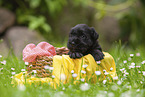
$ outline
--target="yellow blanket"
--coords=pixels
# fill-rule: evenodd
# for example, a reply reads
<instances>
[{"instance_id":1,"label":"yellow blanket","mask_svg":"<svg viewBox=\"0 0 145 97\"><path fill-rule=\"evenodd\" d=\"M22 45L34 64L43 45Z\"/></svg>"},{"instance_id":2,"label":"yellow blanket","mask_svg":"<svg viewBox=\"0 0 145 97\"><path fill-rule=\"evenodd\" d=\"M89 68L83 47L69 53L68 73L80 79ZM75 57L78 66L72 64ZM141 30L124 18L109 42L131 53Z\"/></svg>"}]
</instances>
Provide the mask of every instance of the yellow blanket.
<instances>
[{"instance_id":1,"label":"yellow blanket","mask_svg":"<svg viewBox=\"0 0 145 97\"><path fill-rule=\"evenodd\" d=\"M116 72L116 68L114 60L112 56L108 53L104 52L104 59L99 62L96 63L93 57L89 54L81 58L77 59L72 59L67 55L63 55L61 56L57 55L53 57L53 66L54 68L52 73L52 77L42 78L32 77L26 78L27 72L24 75L22 72L18 74L14 75L14 76L11 83L15 85L21 85L26 84L26 83L31 85L33 83L48 83L55 88L61 84L62 83L64 84L72 82L75 84L81 82L79 81L83 81L87 82L90 81L93 83L104 80L106 77L107 76L110 80L110 81L115 77L117 76ZM99 63L101 64L96 64Z\"/></svg>"}]
</instances>

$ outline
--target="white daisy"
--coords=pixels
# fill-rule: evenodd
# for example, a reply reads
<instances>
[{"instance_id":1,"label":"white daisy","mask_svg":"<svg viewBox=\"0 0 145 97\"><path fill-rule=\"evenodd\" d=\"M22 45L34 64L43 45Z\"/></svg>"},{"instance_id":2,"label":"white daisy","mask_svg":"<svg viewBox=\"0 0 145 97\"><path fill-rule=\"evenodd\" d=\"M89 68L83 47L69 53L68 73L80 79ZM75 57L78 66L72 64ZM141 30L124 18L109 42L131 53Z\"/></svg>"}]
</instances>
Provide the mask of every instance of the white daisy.
<instances>
[{"instance_id":1,"label":"white daisy","mask_svg":"<svg viewBox=\"0 0 145 97\"><path fill-rule=\"evenodd\" d=\"M127 63L127 60L124 60L123 62L124 64Z\"/></svg>"},{"instance_id":2,"label":"white daisy","mask_svg":"<svg viewBox=\"0 0 145 97\"><path fill-rule=\"evenodd\" d=\"M0 71L4 69L2 68L0 68Z\"/></svg>"},{"instance_id":3,"label":"white daisy","mask_svg":"<svg viewBox=\"0 0 145 97\"><path fill-rule=\"evenodd\" d=\"M145 64L145 60L142 62L140 63Z\"/></svg>"},{"instance_id":4,"label":"white daisy","mask_svg":"<svg viewBox=\"0 0 145 97\"><path fill-rule=\"evenodd\" d=\"M101 61L96 61L96 62L98 65L101 64Z\"/></svg>"},{"instance_id":5,"label":"white daisy","mask_svg":"<svg viewBox=\"0 0 145 97\"><path fill-rule=\"evenodd\" d=\"M83 78L81 78L81 81L84 82L86 80Z\"/></svg>"},{"instance_id":6,"label":"white daisy","mask_svg":"<svg viewBox=\"0 0 145 97\"><path fill-rule=\"evenodd\" d=\"M117 83L119 85L123 84L121 83L123 82L119 80Z\"/></svg>"},{"instance_id":7,"label":"white daisy","mask_svg":"<svg viewBox=\"0 0 145 97\"><path fill-rule=\"evenodd\" d=\"M89 65L85 64L84 63L83 68L85 68Z\"/></svg>"},{"instance_id":8,"label":"white daisy","mask_svg":"<svg viewBox=\"0 0 145 97\"><path fill-rule=\"evenodd\" d=\"M22 72L27 70L25 70L25 69L21 69Z\"/></svg>"},{"instance_id":9,"label":"white daisy","mask_svg":"<svg viewBox=\"0 0 145 97\"><path fill-rule=\"evenodd\" d=\"M25 65L29 65L29 62L25 62Z\"/></svg>"},{"instance_id":10,"label":"white daisy","mask_svg":"<svg viewBox=\"0 0 145 97\"><path fill-rule=\"evenodd\" d=\"M90 89L90 85L87 83L82 84L80 85L80 89L83 91L86 91Z\"/></svg>"},{"instance_id":11,"label":"white daisy","mask_svg":"<svg viewBox=\"0 0 145 97\"><path fill-rule=\"evenodd\" d=\"M129 66L129 69L134 68L135 68L135 66L131 66L133 65Z\"/></svg>"},{"instance_id":12,"label":"white daisy","mask_svg":"<svg viewBox=\"0 0 145 97\"><path fill-rule=\"evenodd\" d=\"M130 54L130 57L133 57L134 55L135 54Z\"/></svg>"},{"instance_id":13,"label":"white daisy","mask_svg":"<svg viewBox=\"0 0 145 97\"><path fill-rule=\"evenodd\" d=\"M114 69L111 67L110 70L111 71Z\"/></svg>"},{"instance_id":14,"label":"white daisy","mask_svg":"<svg viewBox=\"0 0 145 97\"><path fill-rule=\"evenodd\" d=\"M108 80L103 80L103 84L105 84L107 81Z\"/></svg>"},{"instance_id":15,"label":"white daisy","mask_svg":"<svg viewBox=\"0 0 145 97\"><path fill-rule=\"evenodd\" d=\"M97 75L101 75L101 72L99 71L95 71L96 76Z\"/></svg>"},{"instance_id":16,"label":"white daisy","mask_svg":"<svg viewBox=\"0 0 145 97\"><path fill-rule=\"evenodd\" d=\"M17 73L13 72L10 74L14 75Z\"/></svg>"},{"instance_id":17,"label":"white daisy","mask_svg":"<svg viewBox=\"0 0 145 97\"><path fill-rule=\"evenodd\" d=\"M133 66L135 66L135 63L133 62L130 64Z\"/></svg>"},{"instance_id":18,"label":"white daisy","mask_svg":"<svg viewBox=\"0 0 145 97\"><path fill-rule=\"evenodd\" d=\"M122 68L121 70L120 68L120 71L124 71L125 69L126 68Z\"/></svg>"},{"instance_id":19,"label":"white daisy","mask_svg":"<svg viewBox=\"0 0 145 97\"><path fill-rule=\"evenodd\" d=\"M1 63L5 65L6 64L6 60L3 60Z\"/></svg>"},{"instance_id":20,"label":"white daisy","mask_svg":"<svg viewBox=\"0 0 145 97\"><path fill-rule=\"evenodd\" d=\"M47 65L45 66L43 67L48 70L48 69L51 67Z\"/></svg>"},{"instance_id":21,"label":"white daisy","mask_svg":"<svg viewBox=\"0 0 145 97\"><path fill-rule=\"evenodd\" d=\"M36 70L32 70L32 71L34 74L38 72Z\"/></svg>"},{"instance_id":22,"label":"white daisy","mask_svg":"<svg viewBox=\"0 0 145 97\"><path fill-rule=\"evenodd\" d=\"M71 73L74 73L74 70L72 70Z\"/></svg>"},{"instance_id":23,"label":"white daisy","mask_svg":"<svg viewBox=\"0 0 145 97\"><path fill-rule=\"evenodd\" d=\"M52 78L55 78L54 74L53 76L52 74Z\"/></svg>"},{"instance_id":24,"label":"white daisy","mask_svg":"<svg viewBox=\"0 0 145 97\"><path fill-rule=\"evenodd\" d=\"M142 72L145 77L145 71L142 71Z\"/></svg>"},{"instance_id":25,"label":"white daisy","mask_svg":"<svg viewBox=\"0 0 145 97\"><path fill-rule=\"evenodd\" d=\"M81 71L82 74L86 74L86 71L82 70Z\"/></svg>"},{"instance_id":26,"label":"white daisy","mask_svg":"<svg viewBox=\"0 0 145 97\"><path fill-rule=\"evenodd\" d=\"M105 73L106 71L104 68L103 72Z\"/></svg>"},{"instance_id":27,"label":"white daisy","mask_svg":"<svg viewBox=\"0 0 145 97\"><path fill-rule=\"evenodd\" d=\"M15 70L15 68L11 68L11 70Z\"/></svg>"},{"instance_id":28,"label":"white daisy","mask_svg":"<svg viewBox=\"0 0 145 97\"><path fill-rule=\"evenodd\" d=\"M118 76L112 78L115 80L118 80Z\"/></svg>"},{"instance_id":29,"label":"white daisy","mask_svg":"<svg viewBox=\"0 0 145 97\"><path fill-rule=\"evenodd\" d=\"M49 71L50 69L51 71L55 68L53 67L49 67Z\"/></svg>"},{"instance_id":30,"label":"white daisy","mask_svg":"<svg viewBox=\"0 0 145 97\"><path fill-rule=\"evenodd\" d=\"M139 89L135 90L138 92L141 90Z\"/></svg>"},{"instance_id":31,"label":"white daisy","mask_svg":"<svg viewBox=\"0 0 145 97\"><path fill-rule=\"evenodd\" d=\"M137 66L135 67L140 68L142 66Z\"/></svg>"},{"instance_id":32,"label":"white daisy","mask_svg":"<svg viewBox=\"0 0 145 97\"><path fill-rule=\"evenodd\" d=\"M136 56L140 56L140 53L136 53Z\"/></svg>"},{"instance_id":33,"label":"white daisy","mask_svg":"<svg viewBox=\"0 0 145 97\"><path fill-rule=\"evenodd\" d=\"M103 74L107 75L110 73L106 72Z\"/></svg>"},{"instance_id":34,"label":"white daisy","mask_svg":"<svg viewBox=\"0 0 145 97\"><path fill-rule=\"evenodd\" d=\"M77 74L75 73L71 75L75 78L77 77Z\"/></svg>"}]
</instances>

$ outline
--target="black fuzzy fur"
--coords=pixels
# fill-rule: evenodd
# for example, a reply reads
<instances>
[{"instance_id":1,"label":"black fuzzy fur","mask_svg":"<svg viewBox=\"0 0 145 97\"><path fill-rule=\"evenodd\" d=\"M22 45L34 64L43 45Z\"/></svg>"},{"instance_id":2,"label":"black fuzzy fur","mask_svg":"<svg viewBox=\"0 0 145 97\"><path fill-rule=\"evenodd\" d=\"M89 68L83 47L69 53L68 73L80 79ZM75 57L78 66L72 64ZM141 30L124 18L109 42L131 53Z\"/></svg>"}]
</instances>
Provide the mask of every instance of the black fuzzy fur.
<instances>
[{"instance_id":1,"label":"black fuzzy fur","mask_svg":"<svg viewBox=\"0 0 145 97\"><path fill-rule=\"evenodd\" d=\"M72 59L78 58L82 58L80 57L84 56L88 54L90 54L94 57L95 61L98 61L103 59L104 55L102 52L102 49L98 42L99 35L98 34L93 27L89 27L85 24L79 24L77 25L71 29L71 30L69 34L69 39L67 45L68 49L70 50L69 54L70 58L74 58Z\"/></svg>"}]
</instances>

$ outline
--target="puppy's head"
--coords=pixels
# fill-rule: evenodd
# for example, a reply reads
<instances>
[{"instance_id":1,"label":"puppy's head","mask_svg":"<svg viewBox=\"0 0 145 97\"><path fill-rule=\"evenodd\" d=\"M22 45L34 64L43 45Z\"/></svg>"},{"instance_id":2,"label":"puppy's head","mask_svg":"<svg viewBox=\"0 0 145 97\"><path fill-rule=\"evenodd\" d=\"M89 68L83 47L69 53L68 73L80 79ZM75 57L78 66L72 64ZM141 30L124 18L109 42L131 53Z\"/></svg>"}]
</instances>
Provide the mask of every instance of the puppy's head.
<instances>
[{"instance_id":1,"label":"puppy's head","mask_svg":"<svg viewBox=\"0 0 145 97\"><path fill-rule=\"evenodd\" d=\"M67 45L68 49L72 52L77 52L84 53L95 43L99 36L95 30L94 28L90 27L89 27L85 24L79 24L77 25L71 29L70 33L69 34L69 39Z\"/></svg>"}]
</instances>

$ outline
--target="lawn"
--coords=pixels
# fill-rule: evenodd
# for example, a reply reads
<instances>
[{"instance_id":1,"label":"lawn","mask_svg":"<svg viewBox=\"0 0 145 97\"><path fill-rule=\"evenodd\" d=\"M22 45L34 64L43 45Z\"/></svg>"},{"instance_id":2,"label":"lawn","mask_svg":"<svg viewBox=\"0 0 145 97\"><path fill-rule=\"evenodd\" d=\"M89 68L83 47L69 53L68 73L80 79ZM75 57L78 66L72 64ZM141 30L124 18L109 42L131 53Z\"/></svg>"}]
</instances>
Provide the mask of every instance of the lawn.
<instances>
[{"instance_id":1,"label":"lawn","mask_svg":"<svg viewBox=\"0 0 145 97\"><path fill-rule=\"evenodd\" d=\"M55 89L51 88L48 84L38 85L31 84L33 85L17 86L13 87L11 83L13 75L22 72L25 68L26 70L25 62L24 64L23 60L19 59L13 55L14 56L8 56L7 58L3 58L3 56L0 56L0 97L50 97L89 97L87 96L94 97L144 97L145 93L145 80L144 82L145 74L145 55L144 48L140 47L139 47L135 50L119 45L115 45L108 51L114 58L115 60L118 79L113 82L104 81L100 82L95 83L97 84L92 84L89 82L86 83L82 82L78 85L71 84L61 85L59 88Z\"/></svg>"}]
</instances>

